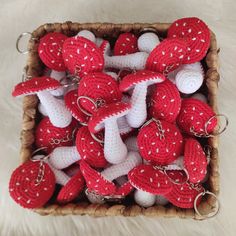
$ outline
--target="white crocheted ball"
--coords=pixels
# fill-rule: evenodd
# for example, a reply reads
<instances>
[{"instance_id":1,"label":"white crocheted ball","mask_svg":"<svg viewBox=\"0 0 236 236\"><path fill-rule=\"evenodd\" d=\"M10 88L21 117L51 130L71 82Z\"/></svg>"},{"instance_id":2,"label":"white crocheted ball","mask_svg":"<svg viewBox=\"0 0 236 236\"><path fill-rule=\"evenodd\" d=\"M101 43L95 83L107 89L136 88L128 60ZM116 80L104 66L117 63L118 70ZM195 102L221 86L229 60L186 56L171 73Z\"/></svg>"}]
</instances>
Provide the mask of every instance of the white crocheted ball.
<instances>
[{"instance_id":1,"label":"white crocheted ball","mask_svg":"<svg viewBox=\"0 0 236 236\"><path fill-rule=\"evenodd\" d=\"M147 33L145 33L141 35L138 39L138 47L139 51L150 53L160 42L159 38L158 37L155 33L149 32Z\"/></svg>"},{"instance_id":2,"label":"white crocheted ball","mask_svg":"<svg viewBox=\"0 0 236 236\"><path fill-rule=\"evenodd\" d=\"M96 39L94 34L90 31L86 30L83 30L79 32L76 36L84 37L85 38L95 43Z\"/></svg>"},{"instance_id":3,"label":"white crocheted ball","mask_svg":"<svg viewBox=\"0 0 236 236\"><path fill-rule=\"evenodd\" d=\"M139 190L135 190L134 195L134 199L137 204L144 207L149 207L155 204L156 198L156 196L152 194L148 193L144 191Z\"/></svg>"}]
</instances>

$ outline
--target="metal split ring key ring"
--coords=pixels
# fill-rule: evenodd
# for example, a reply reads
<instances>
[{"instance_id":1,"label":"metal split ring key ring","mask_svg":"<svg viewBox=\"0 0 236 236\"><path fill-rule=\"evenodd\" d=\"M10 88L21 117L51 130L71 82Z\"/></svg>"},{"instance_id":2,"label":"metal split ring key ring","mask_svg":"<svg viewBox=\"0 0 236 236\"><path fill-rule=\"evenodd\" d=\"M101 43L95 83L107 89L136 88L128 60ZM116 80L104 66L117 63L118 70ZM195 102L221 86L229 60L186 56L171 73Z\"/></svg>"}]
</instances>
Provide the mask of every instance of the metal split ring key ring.
<instances>
[{"instance_id":1,"label":"metal split ring key ring","mask_svg":"<svg viewBox=\"0 0 236 236\"><path fill-rule=\"evenodd\" d=\"M22 38L26 36L30 36L31 37L30 40L38 41L38 38L33 37L32 33L30 32L25 32L21 33L18 37L16 41L16 48L19 53L24 54L28 54L30 50L27 49L25 50L20 49L20 48L19 44Z\"/></svg>"}]
</instances>

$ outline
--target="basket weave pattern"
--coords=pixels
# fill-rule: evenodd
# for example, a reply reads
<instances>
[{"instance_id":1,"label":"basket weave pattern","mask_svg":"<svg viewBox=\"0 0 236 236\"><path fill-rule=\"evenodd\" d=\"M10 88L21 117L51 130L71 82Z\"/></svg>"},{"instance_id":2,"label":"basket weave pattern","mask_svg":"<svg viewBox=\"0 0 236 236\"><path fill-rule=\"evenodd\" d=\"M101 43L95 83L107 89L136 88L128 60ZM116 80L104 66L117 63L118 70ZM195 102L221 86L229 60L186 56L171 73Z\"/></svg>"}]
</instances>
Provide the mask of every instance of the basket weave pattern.
<instances>
[{"instance_id":1,"label":"basket weave pattern","mask_svg":"<svg viewBox=\"0 0 236 236\"><path fill-rule=\"evenodd\" d=\"M142 23L128 24L93 23L87 23L83 24L68 22L65 23L45 24L41 26L32 33L32 37L29 42L28 47L29 53L26 68L26 74L33 77L42 75L43 71L43 66L37 53L38 41L33 38L39 39L49 32L60 32L71 37L76 34L81 30L86 29L91 31L98 37L104 37L112 41L122 32L131 32L138 34L143 28L155 28L161 37L165 37L167 30L170 25L165 23L146 24ZM65 215L69 214L80 215L87 214L93 216L114 216L116 215L131 216L143 215L150 216L175 217L200 219L202 218L195 213L194 209L181 209L174 206L162 207L164 206L155 206L145 209L135 204L129 205L115 204L106 204L100 205L87 202L80 202L76 204L69 204L62 206L56 204L48 205L34 211L42 215ZM34 131L37 124L37 119L38 115L37 108L38 101L37 96L33 95L24 97L23 104L23 122L21 136L21 149L20 153L21 161L24 162L30 159L33 151L34 137ZM205 59L207 70L204 81L207 87L207 94L210 105L217 114L217 93L219 77L218 68L218 55L216 39L214 33L211 32L211 42L209 51ZM212 148L209 169L208 190L218 195L219 191L219 178L218 137L208 138L208 143ZM198 210L205 214L212 211L215 204L215 199L210 195L202 200Z\"/></svg>"}]
</instances>

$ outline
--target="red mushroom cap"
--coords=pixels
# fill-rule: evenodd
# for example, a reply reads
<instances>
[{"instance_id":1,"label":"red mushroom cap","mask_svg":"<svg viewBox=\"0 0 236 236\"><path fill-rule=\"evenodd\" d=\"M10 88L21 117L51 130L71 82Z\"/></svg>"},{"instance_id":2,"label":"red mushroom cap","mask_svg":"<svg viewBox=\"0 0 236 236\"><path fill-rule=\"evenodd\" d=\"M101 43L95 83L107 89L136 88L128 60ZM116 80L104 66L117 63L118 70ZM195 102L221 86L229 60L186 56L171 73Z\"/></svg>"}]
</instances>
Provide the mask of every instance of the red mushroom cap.
<instances>
[{"instance_id":1,"label":"red mushroom cap","mask_svg":"<svg viewBox=\"0 0 236 236\"><path fill-rule=\"evenodd\" d=\"M80 166L81 170L86 182L88 189L93 191L100 195L114 195L116 191L116 187L114 183L107 180L98 172L90 167L85 161L81 160L80 162Z\"/></svg>"},{"instance_id":2,"label":"red mushroom cap","mask_svg":"<svg viewBox=\"0 0 236 236\"><path fill-rule=\"evenodd\" d=\"M100 107L97 111L90 119L89 124L88 122L88 127L91 133L96 133L103 129L104 127L104 122L108 119L112 118L117 119L120 117L124 116L128 113L131 108L130 104L122 102L115 102L117 103L113 103Z\"/></svg>"},{"instance_id":3,"label":"red mushroom cap","mask_svg":"<svg viewBox=\"0 0 236 236\"><path fill-rule=\"evenodd\" d=\"M104 39L99 47L101 49L103 56L104 56L108 54L110 54L110 45L109 41L105 40Z\"/></svg>"},{"instance_id":4,"label":"red mushroom cap","mask_svg":"<svg viewBox=\"0 0 236 236\"><path fill-rule=\"evenodd\" d=\"M172 184L172 189L169 193L165 194L165 197L174 205L181 208L193 208L194 206L194 201L198 194L204 191L204 188L200 185L197 186L198 189L192 188L188 183L184 183L182 184ZM199 197L197 203L197 205L199 205L201 201L201 197Z\"/></svg>"},{"instance_id":5,"label":"red mushroom cap","mask_svg":"<svg viewBox=\"0 0 236 236\"><path fill-rule=\"evenodd\" d=\"M40 42L38 47L38 51L40 59L42 60L45 65L51 69L58 71L64 71L66 70L63 59L62 54L62 49L64 41L69 37L66 36L58 32L47 33L44 37L40 38Z\"/></svg>"},{"instance_id":6,"label":"red mushroom cap","mask_svg":"<svg viewBox=\"0 0 236 236\"><path fill-rule=\"evenodd\" d=\"M170 169L172 170L167 170L165 171L167 176L168 176L171 182L173 183L180 184L184 183L188 180L188 176L186 176L186 174L184 170L178 169Z\"/></svg>"},{"instance_id":7,"label":"red mushroom cap","mask_svg":"<svg viewBox=\"0 0 236 236\"><path fill-rule=\"evenodd\" d=\"M12 96L16 97L18 96L25 95L34 94L41 91L46 90L53 90L58 88L61 86L60 82L55 79L45 76L41 76L43 77L36 77L26 81L20 83L15 86L13 92L12 91Z\"/></svg>"},{"instance_id":8,"label":"red mushroom cap","mask_svg":"<svg viewBox=\"0 0 236 236\"><path fill-rule=\"evenodd\" d=\"M37 148L45 147L48 149L44 150L48 153L51 153L52 150L57 147L64 146L71 146L73 145L73 141L72 139L73 133L76 127L77 122L73 121L72 121L70 125L64 128L61 128L53 126L48 117L44 117L37 126L35 134L35 141Z\"/></svg>"},{"instance_id":9,"label":"red mushroom cap","mask_svg":"<svg viewBox=\"0 0 236 236\"><path fill-rule=\"evenodd\" d=\"M128 33L124 33L120 34L115 43L114 50L114 55L125 55L134 53L138 52L137 38L134 34L127 32Z\"/></svg>"},{"instance_id":10,"label":"red mushroom cap","mask_svg":"<svg viewBox=\"0 0 236 236\"><path fill-rule=\"evenodd\" d=\"M190 138L185 140L184 157L184 166L186 169L188 173L189 177L189 181L193 183L197 183L201 181L205 178L207 171L207 159L205 154L199 142L192 138Z\"/></svg>"},{"instance_id":11,"label":"red mushroom cap","mask_svg":"<svg viewBox=\"0 0 236 236\"><path fill-rule=\"evenodd\" d=\"M150 165L141 164L133 169L128 173L128 178L132 186L134 186L136 189L144 191L153 194L167 194L170 190L171 192L172 185L168 178L163 171L155 168L154 166Z\"/></svg>"},{"instance_id":12,"label":"red mushroom cap","mask_svg":"<svg viewBox=\"0 0 236 236\"><path fill-rule=\"evenodd\" d=\"M163 82L166 79L164 75L157 72L146 70L141 70L134 73L130 74L129 74L123 78L123 79L120 83L120 90L123 92L125 92L132 88L136 85L143 82L149 82L151 86L151 84Z\"/></svg>"},{"instance_id":13,"label":"red mushroom cap","mask_svg":"<svg viewBox=\"0 0 236 236\"><path fill-rule=\"evenodd\" d=\"M171 25L168 30L168 37L171 38L182 38L186 41L188 48L187 47L188 50L186 56L183 61L184 64L188 64L196 62L201 60L206 54L210 44L210 31L208 27L203 21L198 18L194 17L190 17L192 18L184 18L177 20L171 24Z\"/></svg>"},{"instance_id":14,"label":"red mushroom cap","mask_svg":"<svg viewBox=\"0 0 236 236\"><path fill-rule=\"evenodd\" d=\"M162 138L156 121L152 121L147 125L142 128L138 134L137 141L141 156L146 160L154 163L158 165L167 165L171 163L175 160L180 156L183 149L183 139L181 133L175 125L162 120L160 123L164 132L164 137Z\"/></svg>"},{"instance_id":15,"label":"red mushroom cap","mask_svg":"<svg viewBox=\"0 0 236 236\"><path fill-rule=\"evenodd\" d=\"M88 97L92 99L96 102L97 100L101 100L107 104L120 101L122 97L122 95L120 91L117 83L111 76L101 72L95 72L83 77L80 82L78 89L78 96L84 96ZM88 111L88 112L93 113L96 108L92 102L91 102L87 99L80 99L80 103L82 107Z\"/></svg>"},{"instance_id":16,"label":"red mushroom cap","mask_svg":"<svg viewBox=\"0 0 236 236\"><path fill-rule=\"evenodd\" d=\"M150 54L148 58L147 57L146 68L149 70L156 71L161 73L166 71L169 72L176 69L178 67L182 64L184 59L187 52L187 46L186 42L182 39L166 39L156 46L156 47Z\"/></svg>"},{"instance_id":17,"label":"red mushroom cap","mask_svg":"<svg viewBox=\"0 0 236 236\"><path fill-rule=\"evenodd\" d=\"M166 121L172 123L176 120L176 118L180 111L181 105L181 99L180 94L177 88L173 83L168 80L165 81L155 86L154 90L151 96L151 106L149 109L149 114L156 119L161 119Z\"/></svg>"},{"instance_id":18,"label":"red mushroom cap","mask_svg":"<svg viewBox=\"0 0 236 236\"><path fill-rule=\"evenodd\" d=\"M80 127L77 133L76 140L76 146L79 153L82 159L87 162L87 163L93 167L102 168L106 166L107 164L107 162L104 156L104 152L103 147L100 143L94 140L90 133L88 129L88 127Z\"/></svg>"},{"instance_id":19,"label":"red mushroom cap","mask_svg":"<svg viewBox=\"0 0 236 236\"><path fill-rule=\"evenodd\" d=\"M115 194L115 195L122 196L124 197L128 195L132 192L134 188L130 183L128 180L127 182L126 182L119 187L118 186Z\"/></svg>"},{"instance_id":20,"label":"red mushroom cap","mask_svg":"<svg viewBox=\"0 0 236 236\"><path fill-rule=\"evenodd\" d=\"M87 123L89 118L89 117L84 114L79 108L78 103L77 105L78 93L77 89L69 91L69 92L64 96L65 104L67 108L71 113L73 117L77 120L82 123Z\"/></svg>"},{"instance_id":21,"label":"red mushroom cap","mask_svg":"<svg viewBox=\"0 0 236 236\"><path fill-rule=\"evenodd\" d=\"M205 134L205 125L208 124L206 128L206 130L208 134L212 133L214 129L217 125L217 118L215 117L215 113L210 106L203 102L197 99L192 98L182 99L181 109L177 119L178 126L185 132L190 135L193 135L193 132L191 132L191 129L193 129L195 133L199 134ZM211 119L210 121L208 120Z\"/></svg>"},{"instance_id":22,"label":"red mushroom cap","mask_svg":"<svg viewBox=\"0 0 236 236\"><path fill-rule=\"evenodd\" d=\"M9 189L10 195L14 200L18 204L25 208L33 208L42 207L51 197L54 191L55 185L55 178L54 174L49 166L45 163L43 163L44 167L43 178L42 176L42 181L37 184L36 179L37 181L40 170L40 161L27 161L15 169L11 176L9 184Z\"/></svg>"},{"instance_id":23,"label":"red mushroom cap","mask_svg":"<svg viewBox=\"0 0 236 236\"><path fill-rule=\"evenodd\" d=\"M65 186L63 186L59 193L57 197L57 202L62 203L67 203L75 199L80 194L84 187L85 183L83 176L80 170L75 175L71 177L71 179L67 182Z\"/></svg>"},{"instance_id":24,"label":"red mushroom cap","mask_svg":"<svg viewBox=\"0 0 236 236\"><path fill-rule=\"evenodd\" d=\"M85 38L76 36L76 37L69 38L64 42L63 49L63 56L65 64L67 68L71 74L75 74L81 77L88 74L89 73L102 70L104 65L104 60L103 55L101 49L96 46L96 44Z\"/></svg>"}]
</instances>

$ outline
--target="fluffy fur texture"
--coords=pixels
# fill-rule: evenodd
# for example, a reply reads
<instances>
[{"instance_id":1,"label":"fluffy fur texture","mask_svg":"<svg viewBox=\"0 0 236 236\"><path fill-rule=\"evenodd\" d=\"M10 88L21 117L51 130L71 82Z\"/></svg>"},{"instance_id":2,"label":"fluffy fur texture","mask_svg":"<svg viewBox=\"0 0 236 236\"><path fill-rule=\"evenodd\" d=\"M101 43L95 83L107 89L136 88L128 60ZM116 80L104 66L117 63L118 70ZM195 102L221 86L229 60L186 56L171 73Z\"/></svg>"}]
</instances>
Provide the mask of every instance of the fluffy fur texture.
<instances>
[{"instance_id":1,"label":"fluffy fur texture","mask_svg":"<svg viewBox=\"0 0 236 236\"><path fill-rule=\"evenodd\" d=\"M236 129L236 112L235 108L236 92L235 76L236 72L235 62L236 32L235 26L236 22L236 2L232 0L207 1L203 0L194 1L184 0L180 1L174 0L161 1L151 0L144 1L140 0L117 0L104 1L100 0L86 1L82 0L54 1L32 1L26 0L16 1L1 0L0 17L0 28L5 30L1 32L0 43L0 59L1 63L0 72L0 106L1 110L0 123L0 155L1 159L0 168L0 236L29 236L33 235L42 236L55 236L66 235L75 236L84 235L88 236L95 235L109 235L116 236L121 235L130 236L153 235L164 236L168 235L215 236L221 235L231 236L235 235L236 227L236 197L235 182L236 174L235 170L236 162L235 153ZM21 127L22 114L21 101L11 97L10 92L15 84L21 80L21 73L26 57L18 54L14 47L17 36L23 31L31 31L43 23L69 20L80 22L94 22L99 21L104 22L170 22L184 16L197 16L203 19L217 35L218 42L221 49L220 55L221 65L221 81L219 85L219 108L222 113L228 114L230 121L230 126L226 133L221 136L219 153L220 157L221 185L220 200L222 204L220 213L213 219L199 222L174 218L148 218L143 216L127 218L120 217L93 218L86 216L62 216L58 217L48 216L41 216L31 211L26 210L15 204L8 194L8 182L12 171L19 163L19 149L20 145L19 134Z\"/></svg>"}]
</instances>

